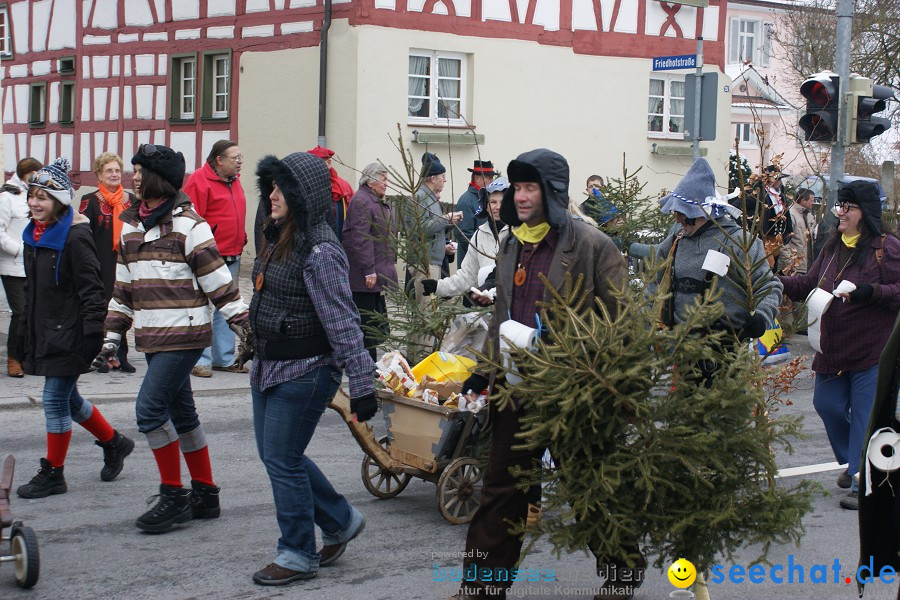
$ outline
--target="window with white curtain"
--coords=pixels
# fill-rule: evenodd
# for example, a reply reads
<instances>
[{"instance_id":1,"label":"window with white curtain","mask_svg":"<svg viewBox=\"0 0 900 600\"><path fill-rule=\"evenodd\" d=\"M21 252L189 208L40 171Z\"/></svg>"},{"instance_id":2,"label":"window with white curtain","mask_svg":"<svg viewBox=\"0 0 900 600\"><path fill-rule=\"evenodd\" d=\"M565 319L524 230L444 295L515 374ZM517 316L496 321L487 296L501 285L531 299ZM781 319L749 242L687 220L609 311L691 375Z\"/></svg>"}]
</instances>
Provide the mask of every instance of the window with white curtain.
<instances>
[{"instance_id":1,"label":"window with white curtain","mask_svg":"<svg viewBox=\"0 0 900 600\"><path fill-rule=\"evenodd\" d=\"M730 31L727 64L750 63L757 66L769 66L771 50L771 39L773 32L773 25L759 20L732 18L730 22Z\"/></svg>"},{"instance_id":2,"label":"window with white curtain","mask_svg":"<svg viewBox=\"0 0 900 600\"><path fill-rule=\"evenodd\" d=\"M463 54L433 51L411 50L409 56L408 87L408 121L412 124L443 124L466 125L466 56Z\"/></svg>"},{"instance_id":3,"label":"window with white curtain","mask_svg":"<svg viewBox=\"0 0 900 600\"><path fill-rule=\"evenodd\" d=\"M759 147L759 143L757 125L753 123L738 123L736 126L736 137L738 138L740 147L754 148Z\"/></svg>"},{"instance_id":4,"label":"window with white curtain","mask_svg":"<svg viewBox=\"0 0 900 600\"><path fill-rule=\"evenodd\" d=\"M655 74L649 81L648 106L648 137L663 137L677 139L684 139L685 84L683 76L661 75Z\"/></svg>"}]
</instances>

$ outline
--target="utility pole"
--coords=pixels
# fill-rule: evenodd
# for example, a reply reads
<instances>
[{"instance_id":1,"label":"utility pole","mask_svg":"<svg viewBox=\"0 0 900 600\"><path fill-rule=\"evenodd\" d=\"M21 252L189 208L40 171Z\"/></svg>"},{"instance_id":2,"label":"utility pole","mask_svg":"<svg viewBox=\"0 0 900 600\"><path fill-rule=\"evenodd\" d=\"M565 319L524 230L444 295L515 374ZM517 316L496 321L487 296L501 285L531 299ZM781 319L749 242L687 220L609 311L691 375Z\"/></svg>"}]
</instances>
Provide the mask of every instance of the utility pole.
<instances>
[{"instance_id":1,"label":"utility pole","mask_svg":"<svg viewBox=\"0 0 900 600\"><path fill-rule=\"evenodd\" d=\"M696 64L694 115L692 138L693 161L696 161L700 156L700 133L702 88L703 68L703 36L698 36L697 41Z\"/></svg>"},{"instance_id":2,"label":"utility pole","mask_svg":"<svg viewBox=\"0 0 900 600\"><path fill-rule=\"evenodd\" d=\"M849 75L850 50L852 30L852 20L854 13L854 0L838 0L836 11L837 22L836 27L836 34L835 65L839 78L839 102L837 130L837 138L831 153L830 177L826 202L828 211L836 205L838 182L843 178L845 167L845 151L848 134L846 130L847 98Z\"/></svg>"}]
</instances>

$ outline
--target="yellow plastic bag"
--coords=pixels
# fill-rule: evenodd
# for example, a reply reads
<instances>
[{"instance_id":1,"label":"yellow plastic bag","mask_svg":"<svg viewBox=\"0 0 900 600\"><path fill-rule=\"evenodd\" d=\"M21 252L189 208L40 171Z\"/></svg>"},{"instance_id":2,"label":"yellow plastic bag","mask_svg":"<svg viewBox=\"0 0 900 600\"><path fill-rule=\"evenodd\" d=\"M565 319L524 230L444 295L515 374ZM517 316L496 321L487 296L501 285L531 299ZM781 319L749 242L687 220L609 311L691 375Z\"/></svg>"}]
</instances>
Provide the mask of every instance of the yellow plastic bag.
<instances>
[{"instance_id":1,"label":"yellow plastic bag","mask_svg":"<svg viewBox=\"0 0 900 600\"><path fill-rule=\"evenodd\" d=\"M461 382L466 380L477 363L473 360L462 356L441 352L435 352L427 357L411 369L416 381L421 381L423 376L428 375L436 381L454 381Z\"/></svg>"}]
</instances>

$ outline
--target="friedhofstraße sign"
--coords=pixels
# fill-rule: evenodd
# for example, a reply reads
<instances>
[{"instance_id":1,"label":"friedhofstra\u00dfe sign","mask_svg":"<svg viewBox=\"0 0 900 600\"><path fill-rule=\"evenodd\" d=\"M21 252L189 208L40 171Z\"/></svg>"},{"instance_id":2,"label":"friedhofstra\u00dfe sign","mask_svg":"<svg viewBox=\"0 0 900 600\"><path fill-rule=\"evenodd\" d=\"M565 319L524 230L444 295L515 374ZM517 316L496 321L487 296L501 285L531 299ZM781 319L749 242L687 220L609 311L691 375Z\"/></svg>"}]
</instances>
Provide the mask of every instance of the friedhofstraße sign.
<instances>
[{"instance_id":1,"label":"friedhofstra\u00dfe sign","mask_svg":"<svg viewBox=\"0 0 900 600\"><path fill-rule=\"evenodd\" d=\"M653 58L653 71L659 71L696 68L696 54L690 54L688 55L666 56Z\"/></svg>"}]
</instances>

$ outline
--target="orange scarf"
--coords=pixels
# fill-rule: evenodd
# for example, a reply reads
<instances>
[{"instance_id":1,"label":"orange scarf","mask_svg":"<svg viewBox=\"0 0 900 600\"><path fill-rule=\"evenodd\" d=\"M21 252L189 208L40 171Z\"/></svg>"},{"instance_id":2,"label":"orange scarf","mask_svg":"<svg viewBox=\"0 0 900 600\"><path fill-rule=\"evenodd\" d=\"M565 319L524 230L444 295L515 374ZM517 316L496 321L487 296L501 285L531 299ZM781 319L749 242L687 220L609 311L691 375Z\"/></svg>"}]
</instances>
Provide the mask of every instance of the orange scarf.
<instances>
[{"instance_id":1,"label":"orange scarf","mask_svg":"<svg viewBox=\"0 0 900 600\"><path fill-rule=\"evenodd\" d=\"M123 201L124 193L123 187L120 184L115 191L111 192L100 182L98 192L104 201L112 207L112 229L113 233L112 246L114 252L118 250L122 226L122 221L118 218L126 208Z\"/></svg>"}]
</instances>

